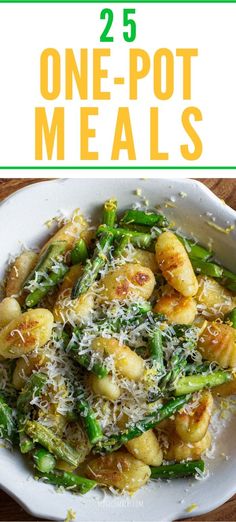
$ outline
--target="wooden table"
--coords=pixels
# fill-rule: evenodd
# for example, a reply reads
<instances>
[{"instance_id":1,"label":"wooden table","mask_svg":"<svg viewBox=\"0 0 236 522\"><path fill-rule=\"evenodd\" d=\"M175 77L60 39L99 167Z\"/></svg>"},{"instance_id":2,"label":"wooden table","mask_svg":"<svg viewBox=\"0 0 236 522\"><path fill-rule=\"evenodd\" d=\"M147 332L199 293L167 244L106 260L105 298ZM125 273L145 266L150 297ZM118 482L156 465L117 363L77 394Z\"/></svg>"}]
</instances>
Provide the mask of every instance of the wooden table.
<instances>
[{"instance_id":1,"label":"wooden table","mask_svg":"<svg viewBox=\"0 0 236 522\"><path fill-rule=\"evenodd\" d=\"M236 179L200 179L205 184L219 197L225 200L225 202L236 210ZM0 492L0 521L35 521L36 519L26 513L7 495L3 492ZM204 516L194 518L190 518L187 522L194 521L220 521L224 522L229 521L236 521L236 494L232 499L219 508ZM41 180L31 178L25 179L4 179L0 178L0 201L16 190L34 182L40 181Z\"/></svg>"}]
</instances>

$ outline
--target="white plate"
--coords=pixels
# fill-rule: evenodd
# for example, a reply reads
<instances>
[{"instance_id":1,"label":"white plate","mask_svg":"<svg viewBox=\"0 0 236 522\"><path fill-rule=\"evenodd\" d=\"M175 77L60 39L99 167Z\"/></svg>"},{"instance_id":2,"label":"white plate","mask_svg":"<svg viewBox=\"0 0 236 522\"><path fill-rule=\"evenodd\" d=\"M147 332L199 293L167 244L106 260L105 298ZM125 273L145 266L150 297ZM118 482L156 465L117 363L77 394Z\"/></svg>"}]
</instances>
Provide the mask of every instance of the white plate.
<instances>
[{"instance_id":1,"label":"white plate","mask_svg":"<svg viewBox=\"0 0 236 522\"><path fill-rule=\"evenodd\" d=\"M219 232L205 222L215 217L217 224L224 228L236 222L236 213L217 198L201 184L192 180L149 179L144 180L136 179L67 179L37 183L19 191L4 201L0 206L1 239L0 262L0 275L3 275L9 254L15 255L21 249L22 243L30 247L38 245L48 237L48 231L44 223L62 210L68 214L78 206L86 214L96 215L104 200L115 195L119 202L119 208L123 210L139 199L135 194L136 188L141 188L143 194L153 206L170 199L175 200L175 208L166 209L167 214L178 224L182 225L186 232L195 234L206 246L211 237L218 259L230 269L236 269L236 256L235 249L236 231L227 235ZM189 516L185 509L193 503L198 506L191 516L205 513L222 504L236 492L236 466L235 421L233 418L217 442L217 458L210 461L210 477L205 481L187 480L174 480L170 482L151 483L136 493L133 497L105 495L100 491L93 491L83 497L65 493L56 493L53 487L33 480L31 471L26 462L19 454L0 448L0 486L19 502L24 508L37 517L48 519L65 519L68 509L74 510L77 515L76 519L81 522L149 522L166 521ZM222 452L230 457L226 462ZM180 197L181 192L187 193L187 197Z\"/></svg>"}]
</instances>

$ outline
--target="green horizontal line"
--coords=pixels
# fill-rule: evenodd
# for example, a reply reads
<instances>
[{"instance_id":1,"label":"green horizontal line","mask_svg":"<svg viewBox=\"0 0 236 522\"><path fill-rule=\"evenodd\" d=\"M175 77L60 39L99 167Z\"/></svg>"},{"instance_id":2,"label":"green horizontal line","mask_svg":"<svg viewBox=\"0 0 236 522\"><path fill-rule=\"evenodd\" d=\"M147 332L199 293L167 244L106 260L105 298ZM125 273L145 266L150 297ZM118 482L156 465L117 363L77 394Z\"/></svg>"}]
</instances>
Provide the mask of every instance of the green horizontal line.
<instances>
[{"instance_id":1,"label":"green horizontal line","mask_svg":"<svg viewBox=\"0 0 236 522\"><path fill-rule=\"evenodd\" d=\"M6 3L4 4L15 3L49 3L47 4L54 3L92 3L94 4L99 3L103 4L110 3L108 4L117 3L123 3L127 4L127 0L0 0L0 3ZM170 3L180 3L178 4L187 3L199 3L203 4L220 3L236 3L236 0L129 0L128 4L137 3L163 3L161 4Z\"/></svg>"},{"instance_id":2,"label":"green horizontal line","mask_svg":"<svg viewBox=\"0 0 236 522\"><path fill-rule=\"evenodd\" d=\"M0 166L0 170L11 170L9 169L18 170L76 170L137 170L224 170L231 170L236 169L236 166Z\"/></svg>"}]
</instances>

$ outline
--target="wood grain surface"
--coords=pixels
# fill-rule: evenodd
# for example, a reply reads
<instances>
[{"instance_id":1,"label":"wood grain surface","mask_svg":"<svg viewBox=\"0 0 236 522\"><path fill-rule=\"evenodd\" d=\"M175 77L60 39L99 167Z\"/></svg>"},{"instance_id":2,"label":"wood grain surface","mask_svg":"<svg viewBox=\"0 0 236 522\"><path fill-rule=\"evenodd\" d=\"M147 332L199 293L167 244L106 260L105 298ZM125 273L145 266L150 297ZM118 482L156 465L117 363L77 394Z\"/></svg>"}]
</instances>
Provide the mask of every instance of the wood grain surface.
<instances>
[{"instance_id":1,"label":"wood grain surface","mask_svg":"<svg viewBox=\"0 0 236 522\"><path fill-rule=\"evenodd\" d=\"M0 491L0 520L1 522L5 521L10 522L14 521L18 522L23 521L35 521L37 520L27 513L4 492ZM236 179L201 179L200 181L210 188L217 196L223 199L229 205L236 210ZM185 519L185 522L196 521L200 521L211 522L215 521L222 522L232 521L236 522L236 494L233 498L219 508L203 516ZM0 178L0 200L2 200L18 189L19 189L29 184L42 181L42 180L30 178L26 179L6 179Z\"/></svg>"}]
</instances>

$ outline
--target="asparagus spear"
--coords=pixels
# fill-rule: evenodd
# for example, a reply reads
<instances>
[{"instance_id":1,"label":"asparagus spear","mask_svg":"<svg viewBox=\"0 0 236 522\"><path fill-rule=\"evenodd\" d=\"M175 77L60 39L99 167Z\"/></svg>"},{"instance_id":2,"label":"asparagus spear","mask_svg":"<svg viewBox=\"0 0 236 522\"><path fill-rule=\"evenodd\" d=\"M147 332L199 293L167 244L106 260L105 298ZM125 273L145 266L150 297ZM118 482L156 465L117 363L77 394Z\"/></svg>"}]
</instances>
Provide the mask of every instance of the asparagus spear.
<instances>
[{"instance_id":1,"label":"asparagus spear","mask_svg":"<svg viewBox=\"0 0 236 522\"><path fill-rule=\"evenodd\" d=\"M46 278L40 282L40 287L28 294L25 300L25 305L29 308L36 306L42 299L44 297L58 284L63 280L65 275L69 269L67 265L61 263L59 264L56 272L53 271L48 274L47 278Z\"/></svg>"},{"instance_id":2,"label":"asparagus spear","mask_svg":"<svg viewBox=\"0 0 236 522\"><path fill-rule=\"evenodd\" d=\"M113 236L110 232L102 234L102 235L97 243L92 260L88 259L85 265L84 271L82 276L78 280L73 288L72 293L72 299L75 299L88 290L96 279L100 270L101 270L107 261L107 257L109 253L111 245L113 241Z\"/></svg>"},{"instance_id":3,"label":"asparagus spear","mask_svg":"<svg viewBox=\"0 0 236 522\"><path fill-rule=\"evenodd\" d=\"M105 440L98 443L97 446L98 451L113 451L117 449L121 446L126 443L130 440L139 436L144 432L154 428L156 425L166 418L170 417L182 408L190 399L191 395L183 395L175 399L171 400L153 413L145 417L141 420L135 425L129 428L124 432L110 437Z\"/></svg>"},{"instance_id":4,"label":"asparagus spear","mask_svg":"<svg viewBox=\"0 0 236 522\"><path fill-rule=\"evenodd\" d=\"M36 466L37 470L43 473L47 473L53 471L56 465L56 461L55 457L44 448L40 448L36 450L35 450L33 454L33 458L35 463L35 468Z\"/></svg>"},{"instance_id":5,"label":"asparagus spear","mask_svg":"<svg viewBox=\"0 0 236 522\"><path fill-rule=\"evenodd\" d=\"M36 421L27 421L25 426L25 430L28 436L33 439L34 443L38 443L59 459L61 459L75 467L78 467L81 458L81 454L71 446L58 437L54 432L45 426Z\"/></svg>"},{"instance_id":6,"label":"asparagus spear","mask_svg":"<svg viewBox=\"0 0 236 522\"><path fill-rule=\"evenodd\" d=\"M204 275L205 275L217 278L221 278L223 273L223 268L218 265L217 264L195 258L193 258L190 254L190 257L191 263L195 271L196 271Z\"/></svg>"},{"instance_id":7,"label":"asparagus spear","mask_svg":"<svg viewBox=\"0 0 236 522\"><path fill-rule=\"evenodd\" d=\"M122 219L121 218L121 223L143 225L147 226L152 227L157 225L163 227L167 227L169 224L167 219L163 214L145 211L133 209L128 209L125 213Z\"/></svg>"},{"instance_id":8,"label":"asparagus spear","mask_svg":"<svg viewBox=\"0 0 236 522\"><path fill-rule=\"evenodd\" d=\"M58 257L64 253L66 248L66 241L56 241L50 244L44 253L43 253L32 272L29 275L25 281L23 287L26 288L35 280L39 283L43 278L45 273L50 271Z\"/></svg>"},{"instance_id":9,"label":"asparagus spear","mask_svg":"<svg viewBox=\"0 0 236 522\"><path fill-rule=\"evenodd\" d=\"M37 372L32 374L29 379L25 386L21 392L18 397L17 404L17 411L20 413L27 414L29 410L29 406L34 397L38 397L41 393L43 388L47 381L47 375L41 372Z\"/></svg>"},{"instance_id":10,"label":"asparagus spear","mask_svg":"<svg viewBox=\"0 0 236 522\"><path fill-rule=\"evenodd\" d=\"M17 411L18 429L20 441L19 445L21 453L24 454L29 452L33 449L34 445L33 441L29 438L25 432L25 424L27 420L30 404L34 397L40 396L43 388L46 383L47 379L46 375L40 372L31 375L26 385L23 389L18 397L17 402Z\"/></svg>"},{"instance_id":11,"label":"asparagus spear","mask_svg":"<svg viewBox=\"0 0 236 522\"><path fill-rule=\"evenodd\" d=\"M205 464L203 460L198 460L194 461L189 461L181 463L163 465L156 467L151 467L151 479L171 479L196 475L199 470L203 472L205 468Z\"/></svg>"},{"instance_id":12,"label":"asparagus spear","mask_svg":"<svg viewBox=\"0 0 236 522\"><path fill-rule=\"evenodd\" d=\"M236 329L236 307L234 308L230 311L230 312L225 315L225 321L230 321L230 322L232 326L232 327Z\"/></svg>"},{"instance_id":13,"label":"asparagus spear","mask_svg":"<svg viewBox=\"0 0 236 522\"><path fill-rule=\"evenodd\" d=\"M191 352L196 346L197 342L197 331L193 328L188 325L181 325L177 324L171 327L174 331L174 336L179 339L179 346L175 350L172 355L169 362L169 370L166 374L161 381L160 386L163 391L167 386L171 389L175 386L175 382L181 371L186 367L187 363L187 352Z\"/></svg>"},{"instance_id":14,"label":"asparagus spear","mask_svg":"<svg viewBox=\"0 0 236 522\"><path fill-rule=\"evenodd\" d=\"M88 479L75 474L70 472L63 472L55 471L53 472L40 474L37 478L41 478L42 480L46 482L57 486L61 486L72 491L79 491L82 495L86 493L95 487L96 487L97 483L93 480Z\"/></svg>"},{"instance_id":15,"label":"asparagus spear","mask_svg":"<svg viewBox=\"0 0 236 522\"><path fill-rule=\"evenodd\" d=\"M88 257L88 251L86 243L81 237L75 244L71 252L71 261L72 265L75 265L80 263L84 264Z\"/></svg>"},{"instance_id":16,"label":"asparagus spear","mask_svg":"<svg viewBox=\"0 0 236 522\"><path fill-rule=\"evenodd\" d=\"M97 362L93 362L91 366L91 358L88 353L84 354L79 354L79 341L81 334L80 328L75 328L73 332L72 338L67 347L69 355L79 364L87 369L93 373L98 377L101 378L105 377L108 373L108 371L104 364ZM76 335L77 340L74 339Z\"/></svg>"},{"instance_id":17,"label":"asparagus spear","mask_svg":"<svg viewBox=\"0 0 236 522\"><path fill-rule=\"evenodd\" d=\"M129 238L130 242L135 246L144 249L155 251L155 242L152 237L151 234L147 234L123 228L118 227L116 228L105 225L101 225L98 229L98 234L102 234L106 232L111 234L115 239L119 239L125 236Z\"/></svg>"},{"instance_id":18,"label":"asparagus spear","mask_svg":"<svg viewBox=\"0 0 236 522\"><path fill-rule=\"evenodd\" d=\"M3 397L0 396L0 438L4 439L10 442L15 442L16 436L16 428L15 421L13 416L13 412L12 408L10 408L3 398Z\"/></svg>"},{"instance_id":19,"label":"asparagus spear","mask_svg":"<svg viewBox=\"0 0 236 522\"><path fill-rule=\"evenodd\" d=\"M114 258L119 258L123 253L128 244L129 244L130 240L129 236L124 236L119 240L118 244L114 250L113 255Z\"/></svg>"},{"instance_id":20,"label":"asparagus spear","mask_svg":"<svg viewBox=\"0 0 236 522\"><path fill-rule=\"evenodd\" d=\"M88 402L82 398L78 398L77 405L77 407L83 419L85 428L90 442L93 446L95 444L103 438L103 433L101 427L99 423L96 419L93 411L90 406Z\"/></svg>"},{"instance_id":21,"label":"asparagus spear","mask_svg":"<svg viewBox=\"0 0 236 522\"><path fill-rule=\"evenodd\" d=\"M204 375L196 375L198 374L186 376L179 379L175 386L175 393L174 391L175 396L181 396L184 394L193 393L202 389L206 387L214 387L222 384L231 380L232 378L231 374L226 371L220 370Z\"/></svg>"},{"instance_id":22,"label":"asparagus spear","mask_svg":"<svg viewBox=\"0 0 236 522\"><path fill-rule=\"evenodd\" d=\"M153 230L151 231L150 227L143 225L139 225L131 223L130 224L122 222L123 223L120 223L124 229L125 229L128 231L141 232L139 233L150 234L152 231L152 237L153 235ZM163 230L157 227L155 227L155 230L158 231L157 235L159 236L163 231Z\"/></svg>"},{"instance_id":23,"label":"asparagus spear","mask_svg":"<svg viewBox=\"0 0 236 522\"><path fill-rule=\"evenodd\" d=\"M176 235L186 249L188 254L194 258L200 259L204 261L206 261L212 256L212 252L191 240L187 239L177 234Z\"/></svg>"},{"instance_id":24,"label":"asparagus spear","mask_svg":"<svg viewBox=\"0 0 236 522\"><path fill-rule=\"evenodd\" d=\"M161 330L157 327L155 327L151 335L150 334L149 345L150 357L152 360L156 365L158 370L162 373L164 369L163 355L162 336Z\"/></svg>"},{"instance_id":25,"label":"asparagus spear","mask_svg":"<svg viewBox=\"0 0 236 522\"><path fill-rule=\"evenodd\" d=\"M106 225L111 226L113 227L116 221L117 215L117 201L114 199L109 199L111 200L107 200L104 204L103 210L103 214L102 223L104 223Z\"/></svg>"}]
</instances>

